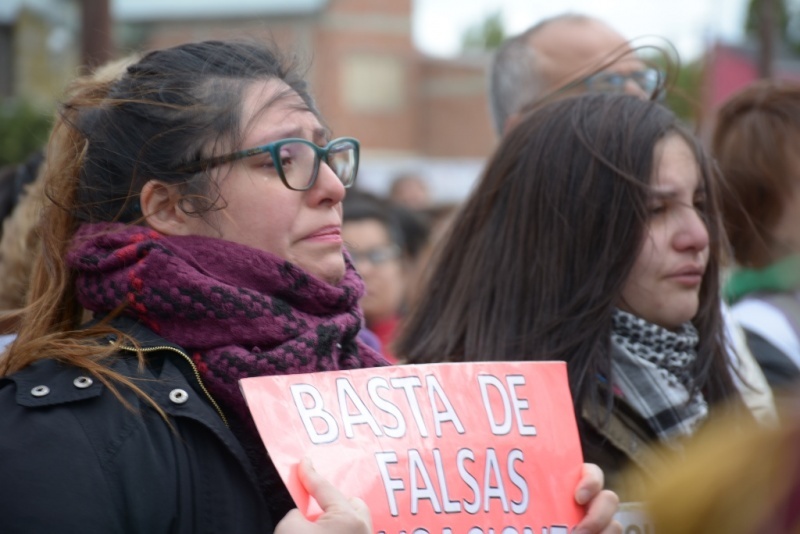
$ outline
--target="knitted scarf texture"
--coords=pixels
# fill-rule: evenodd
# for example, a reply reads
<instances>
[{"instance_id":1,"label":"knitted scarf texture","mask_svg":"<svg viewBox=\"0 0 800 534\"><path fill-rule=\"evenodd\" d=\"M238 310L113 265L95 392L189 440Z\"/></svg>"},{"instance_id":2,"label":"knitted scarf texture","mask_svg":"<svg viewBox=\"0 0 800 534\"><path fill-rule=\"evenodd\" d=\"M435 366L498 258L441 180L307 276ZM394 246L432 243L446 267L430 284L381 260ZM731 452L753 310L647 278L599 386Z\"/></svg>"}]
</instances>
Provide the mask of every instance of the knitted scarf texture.
<instances>
[{"instance_id":1,"label":"knitted scarf texture","mask_svg":"<svg viewBox=\"0 0 800 534\"><path fill-rule=\"evenodd\" d=\"M676 331L671 331L623 311L616 309L613 316L612 356L613 383L627 404L642 416L665 444L680 448L679 438L690 437L708 416L708 405L701 392L693 390L691 367L697 356L698 333L690 321L684 324Z\"/></svg>"},{"instance_id":2,"label":"knitted scarf texture","mask_svg":"<svg viewBox=\"0 0 800 534\"><path fill-rule=\"evenodd\" d=\"M362 313L357 304L364 291L363 282L347 258L345 277L336 286L326 283L287 261L269 253L221 239L198 236L166 236L144 227L112 223L81 225L66 260L77 273L77 295L81 306L95 312L109 312L126 303L123 313L141 322L165 339L182 347L191 355L207 388L225 412L237 418L232 427L246 446L259 448L255 428L238 385L238 380L247 377L373 367L388 364L383 358L360 341L357 336L362 324Z\"/></svg>"}]
</instances>

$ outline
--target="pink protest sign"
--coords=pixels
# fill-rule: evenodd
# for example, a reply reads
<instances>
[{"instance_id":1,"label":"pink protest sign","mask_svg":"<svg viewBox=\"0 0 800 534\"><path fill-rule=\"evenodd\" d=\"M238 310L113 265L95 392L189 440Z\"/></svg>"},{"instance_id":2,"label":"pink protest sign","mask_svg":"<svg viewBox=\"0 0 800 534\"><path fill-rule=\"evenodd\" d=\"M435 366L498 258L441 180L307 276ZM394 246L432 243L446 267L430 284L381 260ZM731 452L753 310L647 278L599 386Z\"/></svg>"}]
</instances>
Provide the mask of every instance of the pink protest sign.
<instances>
[{"instance_id":1,"label":"pink protest sign","mask_svg":"<svg viewBox=\"0 0 800 534\"><path fill-rule=\"evenodd\" d=\"M388 534L567 534L584 514L572 498L582 470L582 457L564 362L519 362L511 363L457 363L399 366L358 370L242 379L240 384L261 435L278 470L299 508L310 518L321 512L299 483L295 468L304 455L311 458L316 469L346 494L364 499L370 508L376 533Z\"/></svg>"}]
</instances>

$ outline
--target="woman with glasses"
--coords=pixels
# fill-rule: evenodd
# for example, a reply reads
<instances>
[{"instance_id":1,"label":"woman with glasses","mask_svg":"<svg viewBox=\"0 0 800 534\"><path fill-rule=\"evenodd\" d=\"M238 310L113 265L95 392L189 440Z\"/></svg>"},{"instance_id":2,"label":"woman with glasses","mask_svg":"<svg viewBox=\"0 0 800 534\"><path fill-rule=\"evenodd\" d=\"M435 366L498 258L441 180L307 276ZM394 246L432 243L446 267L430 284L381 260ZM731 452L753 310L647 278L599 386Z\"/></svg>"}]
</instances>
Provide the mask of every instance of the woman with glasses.
<instances>
[{"instance_id":1,"label":"woman with glasses","mask_svg":"<svg viewBox=\"0 0 800 534\"><path fill-rule=\"evenodd\" d=\"M724 400L736 397L723 338L719 297L719 262L724 241L712 167L698 141L680 125L670 111L656 103L627 95L593 94L554 102L530 113L503 140L469 199L458 213L434 263L421 298L409 316L395 346L399 359L414 363L450 361L565 360L585 459L599 465L623 500L637 500L643 486L637 482L623 487L618 476L628 467L635 469L633 480L646 481L665 456L647 453L653 443L679 450Z\"/></svg>"},{"instance_id":2,"label":"woman with glasses","mask_svg":"<svg viewBox=\"0 0 800 534\"><path fill-rule=\"evenodd\" d=\"M365 282L365 293L359 303L364 313L367 331L373 332L379 340L382 354L390 361L395 362L391 346L400 323L413 259L413 236L407 234L415 227L421 238L415 240L424 242L427 234L427 227L419 217L399 206L366 193L356 191L345 199L342 231L342 235L352 261ZM403 224L403 216L409 223Z\"/></svg>"},{"instance_id":3,"label":"woman with glasses","mask_svg":"<svg viewBox=\"0 0 800 534\"><path fill-rule=\"evenodd\" d=\"M360 154L356 139L330 137L301 78L275 52L257 44L210 41L150 52L115 80L78 79L61 109L47 150L45 182L49 200L41 224L42 251L30 284L28 306L21 312L18 337L0 363L0 507L3 532L129 532L134 533L262 532L369 533L369 512L359 499L348 499L303 463L298 476L325 511L314 525L296 511L259 438L237 383L243 377L381 366L387 362L360 342L361 312L356 305L364 287L342 248L342 198L355 179ZM615 502L602 494L594 499L587 522L607 525ZM581 489L597 497L600 477L584 478Z\"/></svg>"}]
</instances>

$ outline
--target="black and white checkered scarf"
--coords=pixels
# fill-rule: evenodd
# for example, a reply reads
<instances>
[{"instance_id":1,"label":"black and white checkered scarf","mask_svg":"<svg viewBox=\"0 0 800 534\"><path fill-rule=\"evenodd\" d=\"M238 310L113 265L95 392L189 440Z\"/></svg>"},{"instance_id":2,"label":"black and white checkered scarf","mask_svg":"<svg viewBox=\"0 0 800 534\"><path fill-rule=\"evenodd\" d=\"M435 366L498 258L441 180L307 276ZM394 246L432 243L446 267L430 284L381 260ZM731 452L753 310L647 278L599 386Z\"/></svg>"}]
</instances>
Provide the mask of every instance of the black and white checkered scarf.
<instances>
[{"instance_id":1,"label":"black and white checkered scarf","mask_svg":"<svg viewBox=\"0 0 800 534\"><path fill-rule=\"evenodd\" d=\"M612 343L612 360L613 384L626 403L642 416L665 444L677 446L680 438L691 436L708 415L708 406L701 392L691 392L691 379L690 368L696 357L698 333L689 321L673 332L621 310L615 310L613 318Z\"/></svg>"}]
</instances>

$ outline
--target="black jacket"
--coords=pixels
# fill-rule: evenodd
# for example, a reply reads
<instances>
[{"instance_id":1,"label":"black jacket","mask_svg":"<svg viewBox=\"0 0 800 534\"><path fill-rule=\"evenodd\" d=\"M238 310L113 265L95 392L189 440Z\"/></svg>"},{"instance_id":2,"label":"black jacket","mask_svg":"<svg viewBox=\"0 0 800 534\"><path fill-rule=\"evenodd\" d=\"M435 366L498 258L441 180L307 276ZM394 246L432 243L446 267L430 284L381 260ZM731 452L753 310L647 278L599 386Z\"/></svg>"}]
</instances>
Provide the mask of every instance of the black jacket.
<instances>
[{"instance_id":1,"label":"black jacket","mask_svg":"<svg viewBox=\"0 0 800 534\"><path fill-rule=\"evenodd\" d=\"M122 328L132 334L147 351L147 367L139 372L134 352L122 351L113 364L114 369L132 378L169 416L172 429L151 406L124 387L119 388L134 410L125 407L105 386L82 371L50 360L40 361L11 376L0 379L0 532L5 533L270 533L274 528L245 452L206 393L190 360L181 350L138 325L127 321Z\"/></svg>"},{"instance_id":2,"label":"black jacket","mask_svg":"<svg viewBox=\"0 0 800 534\"><path fill-rule=\"evenodd\" d=\"M748 347L759 365L768 383L775 391L779 395L792 392L800 381L800 370L790 357L762 336L743 327Z\"/></svg>"}]
</instances>

